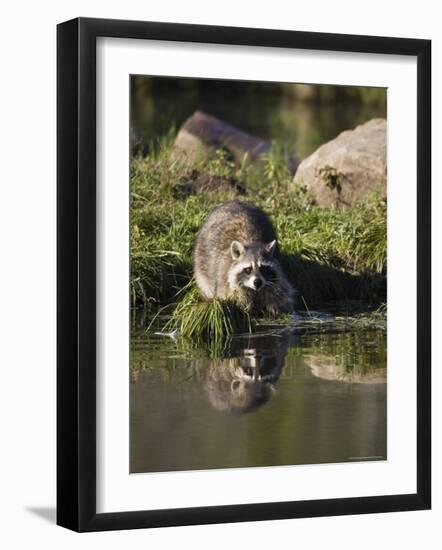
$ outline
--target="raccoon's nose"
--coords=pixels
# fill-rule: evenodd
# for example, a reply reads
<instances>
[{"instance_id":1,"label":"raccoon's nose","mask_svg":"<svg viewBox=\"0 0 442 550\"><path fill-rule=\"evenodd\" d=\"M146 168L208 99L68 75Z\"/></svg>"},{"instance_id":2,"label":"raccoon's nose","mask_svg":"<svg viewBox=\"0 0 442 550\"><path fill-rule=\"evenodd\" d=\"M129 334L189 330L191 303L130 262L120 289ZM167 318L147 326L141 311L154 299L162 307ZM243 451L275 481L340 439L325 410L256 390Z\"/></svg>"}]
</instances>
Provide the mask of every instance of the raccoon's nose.
<instances>
[{"instance_id":1,"label":"raccoon's nose","mask_svg":"<svg viewBox=\"0 0 442 550\"><path fill-rule=\"evenodd\" d=\"M255 288L257 289L261 288L262 284L263 284L261 279L259 278L255 278L253 283Z\"/></svg>"}]
</instances>

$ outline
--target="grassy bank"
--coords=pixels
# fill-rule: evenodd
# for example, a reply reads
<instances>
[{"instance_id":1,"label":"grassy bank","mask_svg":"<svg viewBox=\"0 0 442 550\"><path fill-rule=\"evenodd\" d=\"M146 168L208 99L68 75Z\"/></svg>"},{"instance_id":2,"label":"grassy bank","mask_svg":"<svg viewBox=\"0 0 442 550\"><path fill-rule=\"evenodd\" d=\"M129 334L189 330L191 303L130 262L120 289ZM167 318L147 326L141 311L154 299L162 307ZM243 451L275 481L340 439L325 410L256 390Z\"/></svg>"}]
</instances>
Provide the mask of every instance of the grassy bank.
<instances>
[{"instance_id":1,"label":"grassy bank","mask_svg":"<svg viewBox=\"0 0 442 550\"><path fill-rule=\"evenodd\" d=\"M386 202L374 197L360 205L349 209L335 208L320 208L314 205L312 197L300 187L293 191L285 153L277 147L258 168L245 163L238 168L220 152L215 159L196 166L194 173L171 158L171 137L162 142L150 156L133 158L131 165L131 291L132 306L143 306L155 309L167 303L176 301L175 294L188 283L192 275L191 257L193 244L197 233L210 211L216 206L235 197L234 192L226 188L196 193L189 192L189 183L197 172L231 181L240 182L246 190L243 200L252 200L270 214L276 228L284 258L284 266L290 278L299 291L300 306L314 307L329 300L360 300L377 304L385 300L386 246Z\"/></svg>"}]
</instances>

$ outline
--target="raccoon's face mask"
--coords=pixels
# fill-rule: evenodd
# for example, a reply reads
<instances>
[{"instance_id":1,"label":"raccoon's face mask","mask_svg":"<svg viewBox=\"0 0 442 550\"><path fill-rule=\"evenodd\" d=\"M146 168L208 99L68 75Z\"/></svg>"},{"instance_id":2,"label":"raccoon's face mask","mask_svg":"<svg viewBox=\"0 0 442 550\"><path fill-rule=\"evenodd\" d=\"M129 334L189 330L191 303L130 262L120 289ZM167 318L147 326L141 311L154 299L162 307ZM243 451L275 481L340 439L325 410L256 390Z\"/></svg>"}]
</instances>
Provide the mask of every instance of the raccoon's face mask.
<instances>
[{"instance_id":1,"label":"raccoon's face mask","mask_svg":"<svg viewBox=\"0 0 442 550\"><path fill-rule=\"evenodd\" d=\"M272 259L274 251L276 247L276 240L264 245L258 245L254 244L249 246L244 245L238 241L231 242L231 252L232 258L235 262L234 270L236 286L249 288L254 291L259 291L269 283L276 279L276 273Z\"/></svg>"}]
</instances>

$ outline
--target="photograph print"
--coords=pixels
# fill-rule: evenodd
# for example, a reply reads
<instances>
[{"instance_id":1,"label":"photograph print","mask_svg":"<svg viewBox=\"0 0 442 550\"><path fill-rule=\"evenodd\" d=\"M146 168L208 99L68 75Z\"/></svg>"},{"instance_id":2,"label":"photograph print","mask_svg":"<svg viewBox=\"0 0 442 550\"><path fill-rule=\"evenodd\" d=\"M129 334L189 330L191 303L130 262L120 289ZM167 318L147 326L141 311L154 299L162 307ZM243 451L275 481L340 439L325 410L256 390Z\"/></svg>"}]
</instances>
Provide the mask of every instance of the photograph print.
<instances>
[{"instance_id":1,"label":"photograph print","mask_svg":"<svg viewBox=\"0 0 442 550\"><path fill-rule=\"evenodd\" d=\"M130 76L130 297L131 319L130 378L130 474L142 473L376 461L387 460L387 89L326 84L262 82L134 75Z\"/></svg>"}]
</instances>

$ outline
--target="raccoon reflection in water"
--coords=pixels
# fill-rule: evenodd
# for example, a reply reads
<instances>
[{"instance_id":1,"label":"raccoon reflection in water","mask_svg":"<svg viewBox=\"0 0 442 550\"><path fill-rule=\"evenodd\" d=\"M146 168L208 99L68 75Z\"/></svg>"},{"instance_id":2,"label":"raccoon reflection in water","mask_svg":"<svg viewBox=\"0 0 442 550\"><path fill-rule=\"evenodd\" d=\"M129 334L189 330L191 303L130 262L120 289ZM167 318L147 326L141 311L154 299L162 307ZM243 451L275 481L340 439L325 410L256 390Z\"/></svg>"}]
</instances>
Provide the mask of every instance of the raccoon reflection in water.
<instances>
[{"instance_id":1,"label":"raccoon reflection in water","mask_svg":"<svg viewBox=\"0 0 442 550\"><path fill-rule=\"evenodd\" d=\"M247 413L255 410L269 401L275 390L275 386L283 370L289 347L289 338L262 337L256 338L250 338L245 346L243 338L232 340L228 357L212 360L204 375L204 388L209 401L214 408L222 412L237 414Z\"/></svg>"}]
</instances>

